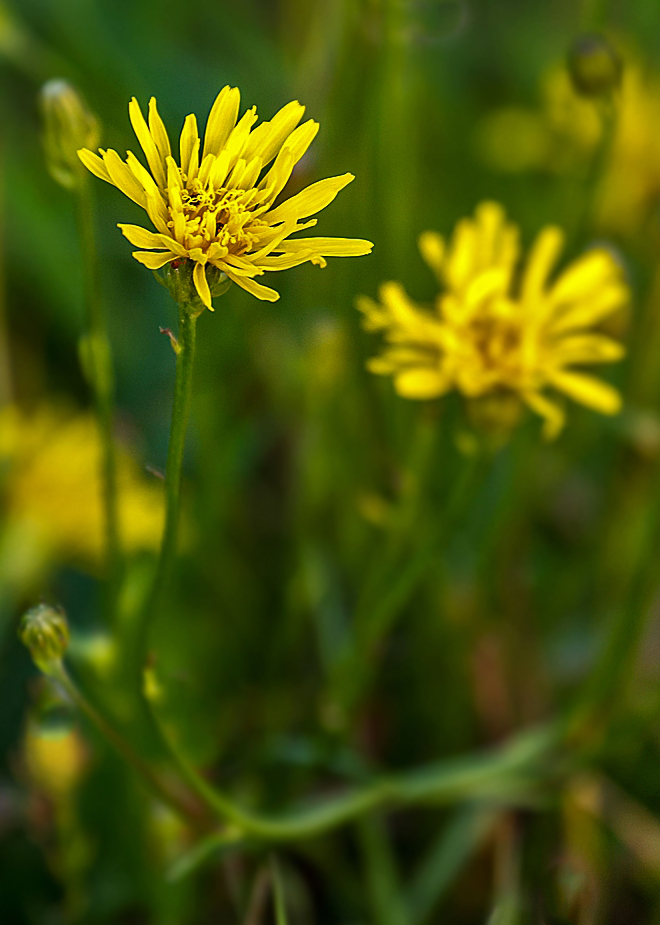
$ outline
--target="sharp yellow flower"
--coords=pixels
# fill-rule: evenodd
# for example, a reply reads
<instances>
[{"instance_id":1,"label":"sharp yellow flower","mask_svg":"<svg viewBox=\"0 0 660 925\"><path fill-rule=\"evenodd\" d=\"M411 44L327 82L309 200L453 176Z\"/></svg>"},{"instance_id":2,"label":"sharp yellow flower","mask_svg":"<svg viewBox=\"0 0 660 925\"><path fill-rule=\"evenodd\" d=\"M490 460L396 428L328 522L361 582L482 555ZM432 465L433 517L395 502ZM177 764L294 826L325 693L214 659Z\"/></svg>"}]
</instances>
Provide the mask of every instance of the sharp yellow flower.
<instances>
[{"instance_id":1,"label":"sharp yellow flower","mask_svg":"<svg viewBox=\"0 0 660 925\"><path fill-rule=\"evenodd\" d=\"M101 157L84 148L78 153L83 163L96 176L114 185L146 211L157 232L126 223L119 226L130 242L140 249L132 255L151 270L187 258L194 263L193 280L202 303L212 310L211 293L205 267L212 266L259 299L276 301L280 294L254 280L266 272L284 270L308 261L324 267L328 256L359 256L371 252L372 243L358 239L314 237L291 239L291 235L317 224L310 217L331 203L339 191L355 178L350 173L318 181L280 204L275 205L294 169L316 136L319 126L313 119L300 124L305 108L297 102L288 103L269 121L256 126L256 106L246 111L238 121L240 90L228 86L219 92L211 110L202 144L194 115L187 116L179 141L179 164L175 158L154 98L150 99L148 125L135 97L129 105L130 119L145 156L149 171L130 150L124 162L114 150L100 150Z\"/></svg>"},{"instance_id":2,"label":"sharp yellow flower","mask_svg":"<svg viewBox=\"0 0 660 925\"><path fill-rule=\"evenodd\" d=\"M619 412L622 399L613 387L573 367L620 360L624 352L620 343L591 329L629 302L629 293L622 271L612 255L602 247L588 251L552 280L551 276L563 246L563 233L552 225L539 232L517 285L515 275L520 253L517 228L508 222L501 206L488 201L477 208L475 218L460 221L448 246L439 234L427 232L420 237L420 251L443 288L430 312L413 303L399 283L389 281L380 288L380 305L367 297L357 301L367 330L381 330L390 346L368 364L373 373L393 376L397 393L410 399L432 399L455 389L471 400L500 395L505 406L514 398L544 418L544 433L549 439L557 435L565 423L563 410L546 392L557 391L605 415Z\"/></svg>"}]
</instances>

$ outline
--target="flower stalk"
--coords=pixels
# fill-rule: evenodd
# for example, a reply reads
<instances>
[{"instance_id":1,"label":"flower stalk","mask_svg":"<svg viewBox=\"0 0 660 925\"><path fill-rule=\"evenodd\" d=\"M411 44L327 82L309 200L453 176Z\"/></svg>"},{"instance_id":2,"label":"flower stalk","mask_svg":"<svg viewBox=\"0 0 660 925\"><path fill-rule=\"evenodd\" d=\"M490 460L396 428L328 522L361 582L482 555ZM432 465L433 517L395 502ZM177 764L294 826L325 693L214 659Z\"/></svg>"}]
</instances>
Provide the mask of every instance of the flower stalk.
<instances>
[{"instance_id":1,"label":"flower stalk","mask_svg":"<svg viewBox=\"0 0 660 925\"><path fill-rule=\"evenodd\" d=\"M165 480L166 518L154 583L143 620L140 653L142 658L147 642L149 627L155 613L160 609L175 560L180 509L180 500L185 439L190 414L196 344L196 325L199 312L198 306L191 302L179 302L179 326L175 349L176 357L176 368L174 394Z\"/></svg>"}]
</instances>

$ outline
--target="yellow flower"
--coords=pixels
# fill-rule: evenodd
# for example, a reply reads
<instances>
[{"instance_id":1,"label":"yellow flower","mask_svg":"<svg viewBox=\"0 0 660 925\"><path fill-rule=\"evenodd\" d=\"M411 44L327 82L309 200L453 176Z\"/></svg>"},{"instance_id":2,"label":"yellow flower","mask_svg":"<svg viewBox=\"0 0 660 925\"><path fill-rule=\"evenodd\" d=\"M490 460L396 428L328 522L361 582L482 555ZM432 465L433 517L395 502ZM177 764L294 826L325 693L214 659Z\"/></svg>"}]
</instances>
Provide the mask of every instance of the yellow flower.
<instances>
[{"instance_id":1,"label":"yellow flower","mask_svg":"<svg viewBox=\"0 0 660 925\"><path fill-rule=\"evenodd\" d=\"M114 150L100 150L101 158L85 148L78 153L83 163L96 176L118 187L124 194L146 210L158 233L133 225L119 225L129 242L142 249L132 255L151 270L187 258L194 262L193 281L203 305L212 310L211 294L205 268L208 264L261 300L276 301L278 293L254 280L267 272L287 269L308 261L324 267L327 256L357 256L369 253L373 245L366 240L338 238L289 238L292 234L315 225L317 220L302 221L327 206L354 177L350 173L316 182L279 205L274 204L318 131L318 123L311 120L299 125L305 108L296 101L285 105L270 122L257 123L256 107L252 107L237 121L240 99L239 89L226 87L218 94L210 113L202 146L194 114L186 118L180 139L180 165L172 155L170 142L153 97L150 101L148 126L134 97L129 106L129 116L151 172L129 151L125 163Z\"/></svg>"},{"instance_id":2,"label":"yellow flower","mask_svg":"<svg viewBox=\"0 0 660 925\"><path fill-rule=\"evenodd\" d=\"M620 266L605 248L589 250L552 281L550 277L564 243L561 229L549 225L537 236L517 286L514 281L519 257L518 233L497 203L485 202L477 208L475 218L460 221L448 246L440 235L428 231L420 237L420 251L443 288L430 312L413 303L399 283L389 281L380 288L380 305L367 297L358 301L368 331L382 330L389 346L367 365L373 373L393 376L397 393L410 399L432 399L455 389L471 400L501 396L509 420L511 397L544 417L544 433L549 439L557 435L565 423L562 408L545 393L554 389L603 414L619 412L622 399L613 387L572 367L619 360L624 353L621 344L591 329L628 302L629 294Z\"/></svg>"},{"instance_id":3,"label":"yellow flower","mask_svg":"<svg viewBox=\"0 0 660 925\"><path fill-rule=\"evenodd\" d=\"M47 729L32 721L26 731L24 746L24 758L30 781L35 788L55 800L66 799L74 791L84 774L88 759L87 751L84 742L75 727Z\"/></svg>"},{"instance_id":4,"label":"yellow flower","mask_svg":"<svg viewBox=\"0 0 660 925\"><path fill-rule=\"evenodd\" d=\"M0 466L5 472L3 483L7 528L20 528L22 534L29 534L46 555L62 559L96 562L101 558L104 542L102 491L100 468L101 450L96 422L91 414L72 414L60 408L45 406L28 415L12 405L0 410ZM163 524L163 493L160 484L151 484L140 475L139 467L125 450L120 450L118 461L119 514L122 543L128 551L157 548Z\"/></svg>"}]
</instances>

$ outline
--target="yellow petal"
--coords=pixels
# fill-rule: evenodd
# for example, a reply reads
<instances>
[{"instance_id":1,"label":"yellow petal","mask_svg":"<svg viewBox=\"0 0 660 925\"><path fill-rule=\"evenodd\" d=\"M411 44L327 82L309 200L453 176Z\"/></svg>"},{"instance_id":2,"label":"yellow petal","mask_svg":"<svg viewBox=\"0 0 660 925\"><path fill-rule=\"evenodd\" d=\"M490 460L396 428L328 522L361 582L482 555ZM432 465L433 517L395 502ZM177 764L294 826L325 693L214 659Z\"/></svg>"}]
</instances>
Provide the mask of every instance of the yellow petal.
<instances>
[{"instance_id":1,"label":"yellow petal","mask_svg":"<svg viewBox=\"0 0 660 925\"><path fill-rule=\"evenodd\" d=\"M446 249L443 237L437 233L432 231L426 231L420 235L418 242L420 252L424 260L435 275L439 283L443 282L444 261Z\"/></svg>"},{"instance_id":2,"label":"yellow petal","mask_svg":"<svg viewBox=\"0 0 660 925\"><path fill-rule=\"evenodd\" d=\"M564 244L564 234L558 227L548 226L538 235L532 247L526 266L521 287L521 300L532 310L533 303L541 298L549 276L556 263Z\"/></svg>"},{"instance_id":3,"label":"yellow petal","mask_svg":"<svg viewBox=\"0 0 660 925\"><path fill-rule=\"evenodd\" d=\"M620 411L622 404L621 397L617 390L608 384L596 378L580 373L565 371L553 371L548 377L553 386L563 392L576 401L603 414L612 415L616 414Z\"/></svg>"},{"instance_id":4,"label":"yellow petal","mask_svg":"<svg viewBox=\"0 0 660 925\"><path fill-rule=\"evenodd\" d=\"M477 228L477 264L482 270L492 266L495 261L496 246L499 234L506 221L505 211L497 202L486 201L479 204L475 211L475 216Z\"/></svg>"},{"instance_id":5,"label":"yellow petal","mask_svg":"<svg viewBox=\"0 0 660 925\"><path fill-rule=\"evenodd\" d=\"M156 253L145 251L136 251L131 255L139 262L148 268L154 270L159 269L167 263L176 258L177 255L169 252L161 253Z\"/></svg>"},{"instance_id":6,"label":"yellow petal","mask_svg":"<svg viewBox=\"0 0 660 925\"><path fill-rule=\"evenodd\" d=\"M152 97L149 103L149 128L162 162L165 166L167 158L171 155L171 147L167 131L163 122L158 112L156 99Z\"/></svg>"},{"instance_id":7,"label":"yellow petal","mask_svg":"<svg viewBox=\"0 0 660 925\"><path fill-rule=\"evenodd\" d=\"M273 302L278 300L281 296L276 291L260 284L251 278L239 275L229 268L221 266L227 277L251 294L264 301L269 301Z\"/></svg>"},{"instance_id":8,"label":"yellow petal","mask_svg":"<svg viewBox=\"0 0 660 925\"><path fill-rule=\"evenodd\" d=\"M197 291L202 302L209 310L213 311L211 296L205 272L205 267L200 263L196 263L193 272L193 280Z\"/></svg>"},{"instance_id":9,"label":"yellow petal","mask_svg":"<svg viewBox=\"0 0 660 925\"><path fill-rule=\"evenodd\" d=\"M548 322L548 329L555 334L597 325L608 316L624 307L630 301L630 290L623 284L611 284L594 293L579 300L573 305L568 305L563 311L556 306L554 310L555 314Z\"/></svg>"},{"instance_id":10,"label":"yellow petal","mask_svg":"<svg viewBox=\"0 0 660 925\"><path fill-rule=\"evenodd\" d=\"M131 244L140 248L149 249L160 249L165 248L181 256L185 256L185 250L174 240L170 237L163 234L157 234L138 226L130 224L118 224L118 226Z\"/></svg>"},{"instance_id":11,"label":"yellow petal","mask_svg":"<svg viewBox=\"0 0 660 925\"><path fill-rule=\"evenodd\" d=\"M128 166L120 158L116 151L109 149L104 154L104 164L111 178L112 183L120 189L126 196L139 205L144 208L146 204L146 195L143 187L138 181Z\"/></svg>"},{"instance_id":12,"label":"yellow petal","mask_svg":"<svg viewBox=\"0 0 660 925\"><path fill-rule=\"evenodd\" d=\"M559 341L553 351L553 361L560 365L613 362L620 360L624 355L625 351L622 345L608 337L598 334L585 334L566 337Z\"/></svg>"},{"instance_id":13,"label":"yellow petal","mask_svg":"<svg viewBox=\"0 0 660 925\"><path fill-rule=\"evenodd\" d=\"M586 296L605 284L612 282L618 282L621 278L622 274L620 269L609 252L603 249L594 249L572 263L566 271L559 277L550 294L553 302L558 303L577 300Z\"/></svg>"},{"instance_id":14,"label":"yellow petal","mask_svg":"<svg viewBox=\"0 0 660 925\"><path fill-rule=\"evenodd\" d=\"M456 292L460 292L471 276L475 266L477 251L477 234L475 226L472 221L465 219L458 223L453 233L446 261L445 276L448 287Z\"/></svg>"},{"instance_id":15,"label":"yellow petal","mask_svg":"<svg viewBox=\"0 0 660 925\"><path fill-rule=\"evenodd\" d=\"M225 86L216 97L207 121L204 141L203 158L210 153L218 156L222 150L235 126L240 104L240 93L238 89Z\"/></svg>"},{"instance_id":16,"label":"yellow petal","mask_svg":"<svg viewBox=\"0 0 660 925\"><path fill-rule=\"evenodd\" d=\"M292 239L283 241L277 249L287 253L293 253L301 249L310 250L322 257L335 256L361 256L371 253L373 246L372 242L362 239L323 237L316 237L312 238Z\"/></svg>"},{"instance_id":17,"label":"yellow petal","mask_svg":"<svg viewBox=\"0 0 660 925\"><path fill-rule=\"evenodd\" d=\"M158 150L145 120L138 102L134 96L129 104L129 117L136 135L146 157L150 169L155 180L161 188L165 188L166 178L164 160Z\"/></svg>"},{"instance_id":18,"label":"yellow petal","mask_svg":"<svg viewBox=\"0 0 660 925\"><path fill-rule=\"evenodd\" d=\"M189 182L196 177L198 165L198 155L200 143L197 127L197 122L194 114L191 114L186 117L180 138L180 161L182 173L187 176Z\"/></svg>"},{"instance_id":19,"label":"yellow petal","mask_svg":"<svg viewBox=\"0 0 660 925\"><path fill-rule=\"evenodd\" d=\"M543 435L546 440L551 440L556 438L563 428L565 421L565 416L563 410L553 402L538 392L527 392L522 395L524 401L530 408L544 419L543 431Z\"/></svg>"},{"instance_id":20,"label":"yellow petal","mask_svg":"<svg viewBox=\"0 0 660 925\"><path fill-rule=\"evenodd\" d=\"M446 377L436 370L428 369L413 369L397 374L394 379L395 389L401 397L420 400L431 399L442 395L447 389L448 384Z\"/></svg>"},{"instance_id":21,"label":"yellow petal","mask_svg":"<svg viewBox=\"0 0 660 925\"><path fill-rule=\"evenodd\" d=\"M225 149L228 153L230 158L230 167L232 167L241 156L246 145L252 127L257 120L257 114L256 107L252 107L246 111L232 131L225 145Z\"/></svg>"},{"instance_id":22,"label":"yellow petal","mask_svg":"<svg viewBox=\"0 0 660 925\"><path fill-rule=\"evenodd\" d=\"M87 149L82 149L77 152L79 158L85 167L97 177L105 181L114 185L113 181L107 169L103 160L97 155Z\"/></svg>"},{"instance_id":23,"label":"yellow petal","mask_svg":"<svg viewBox=\"0 0 660 925\"><path fill-rule=\"evenodd\" d=\"M341 176L329 178L314 183L267 214L266 219L271 224L286 220L297 220L314 214L324 208L332 202L340 190L354 179L353 174L347 173Z\"/></svg>"},{"instance_id":24,"label":"yellow petal","mask_svg":"<svg viewBox=\"0 0 660 925\"><path fill-rule=\"evenodd\" d=\"M256 156L261 158L263 164L268 164L276 155L287 138L291 135L303 116L305 109L297 100L285 105L273 118L270 122L264 122L251 133L244 155L247 161Z\"/></svg>"}]
</instances>

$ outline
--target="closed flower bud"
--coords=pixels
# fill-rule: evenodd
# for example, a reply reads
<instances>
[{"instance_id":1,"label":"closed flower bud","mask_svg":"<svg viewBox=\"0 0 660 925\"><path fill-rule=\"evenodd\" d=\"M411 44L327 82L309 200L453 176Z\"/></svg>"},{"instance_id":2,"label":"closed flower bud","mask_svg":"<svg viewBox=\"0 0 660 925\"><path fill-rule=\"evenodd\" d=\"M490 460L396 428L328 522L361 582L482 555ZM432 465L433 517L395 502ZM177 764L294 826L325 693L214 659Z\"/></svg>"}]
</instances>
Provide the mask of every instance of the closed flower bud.
<instances>
[{"instance_id":1,"label":"closed flower bud","mask_svg":"<svg viewBox=\"0 0 660 925\"><path fill-rule=\"evenodd\" d=\"M27 612L22 618L19 630L19 636L24 645L29 649L31 657L39 669L45 674L50 675L55 674L58 665L65 653L69 642L69 629L65 614L62 610L46 604L40 604Z\"/></svg>"},{"instance_id":2,"label":"closed flower bud","mask_svg":"<svg viewBox=\"0 0 660 925\"><path fill-rule=\"evenodd\" d=\"M622 60L616 50L606 38L598 34L588 34L578 38L573 44L568 54L568 66L575 90L583 96L594 97L604 96L613 92L620 86L623 70Z\"/></svg>"},{"instance_id":3,"label":"closed flower bud","mask_svg":"<svg viewBox=\"0 0 660 925\"><path fill-rule=\"evenodd\" d=\"M43 86L40 95L40 105L43 121L43 141L48 169L54 179L67 189L75 188L81 175L81 165L77 153L80 148L99 145L99 126L97 118L89 109L77 90L66 81L58 79L49 81Z\"/></svg>"}]
</instances>

